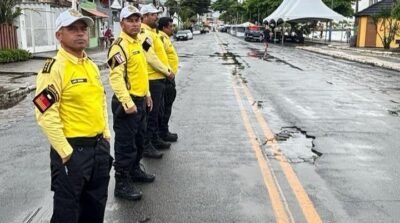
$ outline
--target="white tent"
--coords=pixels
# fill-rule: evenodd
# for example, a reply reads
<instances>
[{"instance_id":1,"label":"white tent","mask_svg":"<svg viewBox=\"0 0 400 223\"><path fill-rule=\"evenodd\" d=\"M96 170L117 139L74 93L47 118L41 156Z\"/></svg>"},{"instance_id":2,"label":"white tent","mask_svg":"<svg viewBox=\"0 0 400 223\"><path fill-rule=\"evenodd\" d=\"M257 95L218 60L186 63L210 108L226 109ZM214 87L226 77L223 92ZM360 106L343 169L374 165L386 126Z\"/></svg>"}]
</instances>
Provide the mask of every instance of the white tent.
<instances>
[{"instance_id":1,"label":"white tent","mask_svg":"<svg viewBox=\"0 0 400 223\"><path fill-rule=\"evenodd\" d=\"M272 14L267 17L263 19L263 22L283 22L290 21L315 20L341 20L345 19L343 16L337 13L328 7L320 0L284 0L281 4Z\"/></svg>"}]
</instances>

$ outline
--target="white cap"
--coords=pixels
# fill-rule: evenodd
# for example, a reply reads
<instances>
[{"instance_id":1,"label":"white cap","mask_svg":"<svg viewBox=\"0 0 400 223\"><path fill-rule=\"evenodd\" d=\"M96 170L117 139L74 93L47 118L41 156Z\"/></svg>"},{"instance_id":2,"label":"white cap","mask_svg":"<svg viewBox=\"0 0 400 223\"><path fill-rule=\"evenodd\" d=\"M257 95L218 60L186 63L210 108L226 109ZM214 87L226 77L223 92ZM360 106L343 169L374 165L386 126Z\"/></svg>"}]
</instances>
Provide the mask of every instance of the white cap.
<instances>
[{"instance_id":1,"label":"white cap","mask_svg":"<svg viewBox=\"0 0 400 223\"><path fill-rule=\"evenodd\" d=\"M56 32L60 30L62 27L66 27L79 20L81 20L87 24L87 26L93 26L94 24L93 20L89 17L85 16L84 17L81 13L74 9L70 9L63 12L57 17L55 25L56 25Z\"/></svg>"},{"instance_id":2,"label":"white cap","mask_svg":"<svg viewBox=\"0 0 400 223\"><path fill-rule=\"evenodd\" d=\"M120 21L121 21L125 18L127 18L132 15L135 14L137 14L140 18L141 14L140 11L135 7L130 5L128 6L126 6L121 10L120 15Z\"/></svg>"},{"instance_id":3,"label":"white cap","mask_svg":"<svg viewBox=\"0 0 400 223\"><path fill-rule=\"evenodd\" d=\"M150 13L160 13L163 11L156 9L154 5L150 3L151 4L144 5L141 7L140 12L142 15Z\"/></svg>"}]
</instances>

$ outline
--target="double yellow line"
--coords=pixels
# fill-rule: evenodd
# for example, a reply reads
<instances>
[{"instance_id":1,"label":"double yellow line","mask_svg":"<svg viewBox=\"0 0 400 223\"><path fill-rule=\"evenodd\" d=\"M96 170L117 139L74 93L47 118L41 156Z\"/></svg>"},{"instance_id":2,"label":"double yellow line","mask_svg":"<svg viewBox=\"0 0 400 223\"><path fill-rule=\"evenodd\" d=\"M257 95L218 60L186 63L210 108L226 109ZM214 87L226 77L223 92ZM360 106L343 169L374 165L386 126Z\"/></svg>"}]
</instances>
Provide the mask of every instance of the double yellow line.
<instances>
[{"instance_id":1,"label":"double yellow line","mask_svg":"<svg viewBox=\"0 0 400 223\"><path fill-rule=\"evenodd\" d=\"M267 145L269 145L283 172L296 198L306 220L310 223L321 223L322 221L313 204L293 169L280 149L279 145L262 114L254 103L254 100L248 87L240 80L238 85L233 81L236 79L232 79L233 87L237 102L238 102L242 120L251 144L256 156L272 206L276 220L276 222L282 223L289 222L295 222L289 208L284 195L280 188L279 181L275 178L274 173L268 161L265 157L256 138L256 135L253 129L248 115L244 107L240 93L240 89L242 89L249 104L252 104L252 110L261 129L267 140ZM223 53L227 53L216 33L217 41Z\"/></svg>"}]
</instances>

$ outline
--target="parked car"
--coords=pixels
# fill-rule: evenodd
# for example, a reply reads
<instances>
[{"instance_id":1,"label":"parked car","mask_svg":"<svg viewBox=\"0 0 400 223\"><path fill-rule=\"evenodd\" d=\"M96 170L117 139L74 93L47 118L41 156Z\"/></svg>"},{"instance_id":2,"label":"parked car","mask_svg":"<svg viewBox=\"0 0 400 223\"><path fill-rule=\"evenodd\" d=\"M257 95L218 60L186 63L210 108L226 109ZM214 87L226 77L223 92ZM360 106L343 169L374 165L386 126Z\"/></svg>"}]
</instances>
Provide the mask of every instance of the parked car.
<instances>
[{"instance_id":1,"label":"parked car","mask_svg":"<svg viewBox=\"0 0 400 223\"><path fill-rule=\"evenodd\" d=\"M200 34L210 33L209 32L209 28L207 27L205 27L200 30Z\"/></svg>"},{"instance_id":2,"label":"parked car","mask_svg":"<svg viewBox=\"0 0 400 223\"><path fill-rule=\"evenodd\" d=\"M193 39L193 35L191 31L189 30L180 30L176 33L175 38L177 40L188 40Z\"/></svg>"},{"instance_id":3,"label":"parked car","mask_svg":"<svg viewBox=\"0 0 400 223\"><path fill-rule=\"evenodd\" d=\"M257 41L261 42L263 39L263 34L261 30L246 30L245 33L245 41Z\"/></svg>"}]
</instances>

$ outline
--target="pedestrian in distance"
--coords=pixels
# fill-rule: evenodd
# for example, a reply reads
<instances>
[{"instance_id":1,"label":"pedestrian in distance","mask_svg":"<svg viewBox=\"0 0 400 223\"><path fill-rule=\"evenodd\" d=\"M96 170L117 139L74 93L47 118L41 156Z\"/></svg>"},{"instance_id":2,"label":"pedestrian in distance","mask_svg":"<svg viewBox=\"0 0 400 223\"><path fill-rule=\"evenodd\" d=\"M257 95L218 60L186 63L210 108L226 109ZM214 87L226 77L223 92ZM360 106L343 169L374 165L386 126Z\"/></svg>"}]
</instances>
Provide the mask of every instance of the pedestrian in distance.
<instances>
[{"instance_id":1,"label":"pedestrian in distance","mask_svg":"<svg viewBox=\"0 0 400 223\"><path fill-rule=\"evenodd\" d=\"M350 42L351 34L351 30L349 29L347 29L345 33L346 37L346 43L349 43Z\"/></svg>"},{"instance_id":2,"label":"pedestrian in distance","mask_svg":"<svg viewBox=\"0 0 400 223\"><path fill-rule=\"evenodd\" d=\"M104 31L105 47L108 48L114 40L114 37L112 31L109 27L107 27L105 33Z\"/></svg>"},{"instance_id":3,"label":"pedestrian in distance","mask_svg":"<svg viewBox=\"0 0 400 223\"><path fill-rule=\"evenodd\" d=\"M107 105L104 88L101 81L99 69L87 56L84 50L88 43L88 27L94 24L93 19L81 15L76 9L70 9L61 13L56 20L56 37L62 46L55 57L47 61L37 77L36 88L36 95L33 101L36 107L35 111L37 121L47 137L51 145L50 154L51 180L51 189L54 193L53 202L53 214L50 222L59 223L65 222L72 223L103 222L108 192L109 174L112 164L112 158L110 154L110 134L108 123Z\"/></svg>"},{"instance_id":4,"label":"pedestrian in distance","mask_svg":"<svg viewBox=\"0 0 400 223\"><path fill-rule=\"evenodd\" d=\"M270 45L268 45L271 38L271 31L269 26L267 25L266 24L264 31L263 29L263 34L264 50L264 58L266 58L267 54L268 46Z\"/></svg>"},{"instance_id":5,"label":"pedestrian in distance","mask_svg":"<svg viewBox=\"0 0 400 223\"><path fill-rule=\"evenodd\" d=\"M153 109L149 113L147 125L146 141L145 150L143 154L144 157L153 158L161 158L163 154L158 150L163 149L170 149L171 144L161 139L158 133L159 127L159 123L160 109L163 103L166 79L173 80L175 75L168 63L168 58L160 37L156 29L157 27L158 15L161 11L155 8L152 4L142 6L140 10L142 17L142 21L140 37L147 61L148 67L149 86L153 103Z\"/></svg>"},{"instance_id":6,"label":"pedestrian in distance","mask_svg":"<svg viewBox=\"0 0 400 223\"><path fill-rule=\"evenodd\" d=\"M152 101L149 90L149 83L146 59L138 35L140 33L141 21L141 15L138 9L133 6L127 6L122 9L120 15L121 34L111 47L108 53L108 64L110 68L109 82L114 94L112 98L113 126L115 133L115 141L114 145L115 157L115 178L116 184L114 192L114 196L130 200L139 200L142 196L142 192L134 186L134 182L154 182L155 175L146 173L141 167L140 161L143 155L146 126L146 110L152 111Z\"/></svg>"},{"instance_id":7,"label":"pedestrian in distance","mask_svg":"<svg viewBox=\"0 0 400 223\"><path fill-rule=\"evenodd\" d=\"M167 79L165 89L164 99L164 103L161 107L159 126L159 135L164 141L175 142L178 138L178 134L169 132L169 122L172 111L172 106L175 99L177 91L176 90L175 79L171 80ZM177 74L178 71L179 59L178 55L171 41L170 37L173 36L174 32L173 20L169 17L161 17L158 22L158 28L161 39L168 58L168 62L174 74Z\"/></svg>"}]
</instances>

